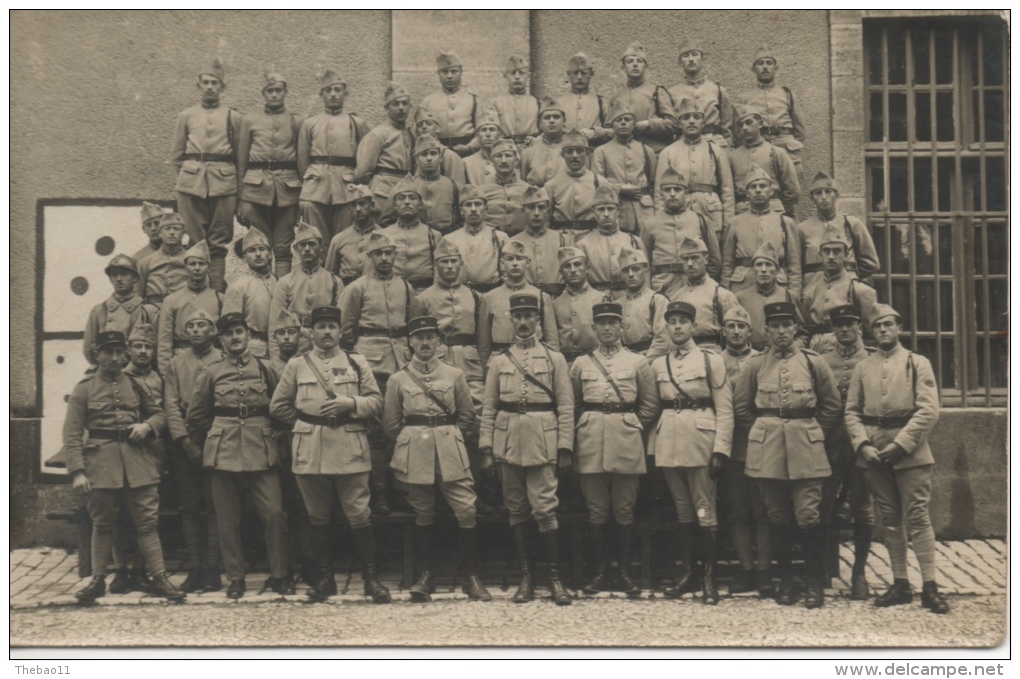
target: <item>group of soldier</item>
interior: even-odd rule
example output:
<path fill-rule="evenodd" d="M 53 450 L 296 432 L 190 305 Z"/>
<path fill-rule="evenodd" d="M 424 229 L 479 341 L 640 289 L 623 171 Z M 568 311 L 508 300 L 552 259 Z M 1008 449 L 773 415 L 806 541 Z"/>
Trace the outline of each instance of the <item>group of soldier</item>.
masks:
<path fill-rule="evenodd" d="M 64 452 L 74 487 L 86 493 L 93 524 L 93 579 L 77 596 L 88 603 L 103 595 L 111 548 L 117 565 L 111 592 L 139 585 L 168 598 L 222 589 L 221 557 L 232 599 L 246 591 L 241 525 L 245 497 L 250 497 L 265 530 L 270 576 L 262 589 L 293 594 L 296 562 L 315 602 L 335 594 L 331 521 L 334 496 L 353 534 L 368 598 L 382 604 L 392 597 L 377 575 L 372 514 L 390 514 L 394 502 L 413 512 L 416 581 L 408 588 L 413 601 L 428 601 L 433 590 L 437 490 L 457 519 L 463 588 L 472 600 L 491 599 L 481 580 L 477 514 L 507 513 L 522 574 L 514 602 L 534 599 L 532 526 L 537 526 L 554 602 L 569 605 L 574 595 L 561 583 L 557 507 L 580 494 L 589 517 L 593 572 L 582 592 L 641 592 L 631 572 L 634 517 L 639 498 L 672 501 L 679 521 L 677 574 L 666 595 L 698 590 L 707 605 L 720 601 L 715 576 L 719 514 L 725 516 L 741 570 L 730 591 L 753 591 L 787 605 L 823 606 L 834 517 L 847 499 L 855 526 L 851 598 L 870 598 L 865 571 L 878 503 L 895 581 L 874 603 L 888 607 L 913 600 L 906 567 L 908 538 L 921 566 L 925 608 L 949 611 L 935 583 L 935 542 L 929 516 L 933 460 L 926 438 L 938 417 L 938 392 L 930 362 L 899 345 L 900 316 L 865 282 L 880 266 L 866 225 L 838 210 L 839 184 L 821 171 L 808 187 L 815 215 L 797 223 L 803 125 L 791 90 L 774 84 L 778 63 L 768 46 L 753 55 L 757 87 L 736 99 L 702 74 L 703 49 L 685 40 L 678 55 L 685 81 L 668 89 L 645 82 L 646 50 L 635 42 L 621 56 L 627 84 L 607 102 L 589 91 L 592 59 L 580 52 L 567 65 L 571 92 L 540 102 L 527 93 L 528 63 L 517 56 L 506 61 L 508 93 L 484 103 L 461 86 L 462 64 L 453 51 L 436 58 L 441 89 L 418 104 L 395 82 L 383 94 L 386 121 L 373 128 L 343 107 L 348 85 L 334 69 L 318 78 L 325 111 L 304 119 L 286 109 L 287 80 L 271 69 L 265 73 L 265 110 L 243 115 L 219 103 L 226 75 L 217 61 L 198 75 L 201 103 L 177 116 L 173 158 L 179 167 L 176 213 L 145 202 L 141 220 L 151 243 L 133 257 L 118 254 L 106 268 L 114 294 L 89 314 L 85 355 L 96 367 L 70 396 Z M 161 468 L 168 459 L 177 483 L 189 573 L 179 588 L 167 580 L 157 528 Z M 118 505 L 128 512 L 137 534 L 139 573 L 129 572 L 117 525 Z M 235 217 L 249 230 L 234 243 L 245 269 L 226 286 L 225 261 Z M 803 579 L 789 565 L 797 542 L 805 565 Z"/>

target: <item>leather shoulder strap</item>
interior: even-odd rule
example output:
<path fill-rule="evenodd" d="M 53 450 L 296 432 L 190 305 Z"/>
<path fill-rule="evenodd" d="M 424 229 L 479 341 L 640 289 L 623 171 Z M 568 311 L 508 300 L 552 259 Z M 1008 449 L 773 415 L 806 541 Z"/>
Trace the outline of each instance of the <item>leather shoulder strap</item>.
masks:
<path fill-rule="evenodd" d="M 620 389 L 616 382 L 608 373 L 605 367 L 601 362 L 596 355 L 596 351 L 591 351 L 588 355 L 595 366 L 602 375 L 607 381 L 613 389 L 620 401 L 623 402 L 624 398 Z"/>
<path fill-rule="evenodd" d="M 336 393 L 331 390 L 322 374 L 313 363 L 308 352 L 301 354 L 306 364 L 322 387 L 324 388 L 327 399 L 332 400 L 336 398 Z M 359 382 L 360 380 L 360 369 L 357 369 L 359 373 Z"/>
<path fill-rule="evenodd" d="M 426 396 L 442 409 L 445 415 L 451 416 L 455 413 L 441 400 L 436 396 L 429 386 L 425 385 L 406 365 L 402 370 L 406 373 L 417 386 L 422 389 Z"/>
<path fill-rule="evenodd" d="M 511 353 L 509 348 L 502 353 L 508 358 L 518 371 L 520 371 L 524 379 L 543 390 L 550 398 L 555 405 L 556 403 L 556 397 L 554 392 L 525 369 L 516 359 Z"/>

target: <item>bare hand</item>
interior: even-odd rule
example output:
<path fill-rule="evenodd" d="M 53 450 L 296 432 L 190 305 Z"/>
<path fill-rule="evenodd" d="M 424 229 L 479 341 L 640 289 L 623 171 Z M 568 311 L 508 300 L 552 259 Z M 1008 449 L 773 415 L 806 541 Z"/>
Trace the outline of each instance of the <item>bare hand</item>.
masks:
<path fill-rule="evenodd" d="M 861 446 L 859 453 L 869 466 L 874 467 L 881 466 L 882 460 L 877 449 L 873 445 L 868 444 Z"/>
<path fill-rule="evenodd" d="M 495 477 L 495 467 L 493 454 L 489 453 L 483 453 L 480 465 L 481 470 L 485 476 L 491 478 Z"/>
<path fill-rule="evenodd" d="M 463 156 L 471 152 L 469 145 L 459 144 L 452 146 L 452 150 L 459 155 Z"/>
<path fill-rule="evenodd" d="M 572 465 L 572 451 L 562 448 L 558 449 L 557 460 L 559 469 L 564 470 L 570 469 Z"/>
<path fill-rule="evenodd" d="M 78 473 L 73 476 L 72 483 L 72 488 L 77 492 L 84 495 L 90 494 L 92 489 L 89 479 L 85 473 Z"/>
<path fill-rule="evenodd" d="M 584 139 L 590 140 L 594 138 L 595 134 L 594 130 L 591 128 L 586 128 L 581 130 L 580 131 L 581 135 L 586 138 Z"/>
<path fill-rule="evenodd" d="M 137 423 L 132 425 L 131 425 L 129 433 L 129 441 L 136 443 L 140 442 L 150 434 L 154 429 L 147 423 Z"/>
<path fill-rule="evenodd" d="M 337 396 L 336 399 L 330 400 L 323 404 L 320 409 L 320 415 L 327 417 L 336 417 L 347 413 L 355 408 L 355 402 L 353 398 L 348 396 Z"/>
<path fill-rule="evenodd" d="M 190 461 L 194 463 L 199 463 L 202 458 L 202 449 L 189 438 L 183 438 L 179 443 L 180 447 L 185 453 Z"/>
<path fill-rule="evenodd" d="M 906 452 L 902 447 L 895 443 L 890 443 L 877 453 L 882 462 L 890 466 L 894 465 L 906 456 Z"/>
<path fill-rule="evenodd" d="M 641 189 L 635 184 L 622 184 L 620 191 L 620 197 L 628 199 L 639 199 L 641 195 Z"/>
<path fill-rule="evenodd" d="M 634 128 L 636 132 L 645 133 L 649 128 L 649 123 L 646 119 L 635 123 Z"/>
<path fill-rule="evenodd" d="M 726 456 L 720 453 L 712 453 L 709 466 L 709 471 L 710 479 L 716 480 L 724 468 L 728 460 Z"/>

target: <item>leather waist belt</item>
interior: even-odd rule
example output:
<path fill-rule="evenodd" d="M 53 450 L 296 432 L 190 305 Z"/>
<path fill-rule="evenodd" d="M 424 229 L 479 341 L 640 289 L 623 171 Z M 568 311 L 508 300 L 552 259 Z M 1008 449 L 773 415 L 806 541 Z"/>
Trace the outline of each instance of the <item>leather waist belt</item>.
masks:
<path fill-rule="evenodd" d="M 234 164 L 237 160 L 233 154 L 194 153 L 187 153 L 183 155 L 183 160 L 196 160 L 204 162 L 221 162 Z"/>
<path fill-rule="evenodd" d="M 165 300 L 166 295 L 162 294 L 151 294 L 145 296 L 145 302 L 149 304 L 160 304 Z"/>
<path fill-rule="evenodd" d="M 445 146 L 450 147 L 457 145 L 465 145 L 470 143 L 473 139 L 475 135 L 461 135 L 463 136 L 449 137 L 439 137 L 439 141 Z"/>
<path fill-rule="evenodd" d="M 721 126 L 712 124 L 713 125 L 704 125 L 702 131 L 703 134 L 711 134 L 721 136 L 725 136 L 725 131 Z"/>
<path fill-rule="evenodd" d="M 666 273 L 683 274 L 683 266 L 679 263 L 672 263 L 670 264 L 663 264 L 652 266 L 652 273 L 655 275 Z"/>
<path fill-rule="evenodd" d="M 573 351 L 569 351 L 561 350 L 561 352 L 564 356 L 568 362 L 572 362 L 577 358 L 590 352 L 586 350 Z"/>
<path fill-rule="evenodd" d="M 127 442 L 129 439 L 130 429 L 122 429 L 113 430 L 107 429 L 89 429 L 88 431 L 90 440 L 94 439 L 109 440 L 114 441 Z"/>
<path fill-rule="evenodd" d="M 862 415 L 860 419 L 862 424 L 887 429 L 893 429 L 905 427 L 912 417 L 912 415 L 888 417 Z"/>
<path fill-rule="evenodd" d="M 247 165 L 247 169 L 276 171 L 279 170 L 297 170 L 297 162 L 293 160 L 288 161 L 249 161 Z"/>
<path fill-rule="evenodd" d="M 407 329 L 405 325 L 392 328 L 370 329 L 357 329 L 357 337 L 377 337 L 402 338 L 407 336 Z"/>
<path fill-rule="evenodd" d="M 443 343 L 449 346 L 473 346 L 477 344 L 477 337 L 473 334 L 459 333 L 461 334 L 451 334 L 443 336 Z"/>
<path fill-rule="evenodd" d="M 399 177 L 403 177 L 409 174 L 409 170 L 405 170 L 389 168 L 376 167 L 373 172 L 374 174 L 381 175 L 386 175 Z"/>
<path fill-rule="evenodd" d="M 671 407 L 678 411 L 686 409 L 694 410 L 703 409 L 714 409 L 714 402 L 712 398 L 698 398 L 694 399 L 688 398 L 680 398 L 668 400 L 663 402 L 664 407 Z"/>
<path fill-rule="evenodd" d="M 336 428 L 348 424 L 357 420 L 348 414 L 337 416 L 320 416 L 310 415 L 298 410 L 297 415 L 298 420 L 314 425 Z"/>
<path fill-rule="evenodd" d="M 783 127 L 767 126 L 769 127 L 763 128 L 762 132 L 773 136 L 782 135 L 792 135 L 793 131 L 793 128 L 787 127 Z"/>
<path fill-rule="evenodd" d="M 815 416 L 815 409 L 811 408 L 792 408 L 788 409 L 780 408 L 762 408 L 757 411 L 757 417 L 776 417 L 784 419 L 813 419 Z"/>
<path fill-rule="evenodd" d="M 419 426 L 436 427 L 456 424 L 455 417 L 448 415 L 442 414 L 440 415 L 408 415 L 403 418 L 404 426 Z"/>
<path fill-rule="evenodd" d="M 753 267 L 754 257 L 741 257 L 735 259 L 735 265 L 738 266 L 749 267 Z M 781 268 L 785 267 L 785 258 L 779 257 L 779 267 Z"/>
<path fill-rule="evenodd" d="M 717 193 L 717 187 L 713 185 L 697 183 L 692 183 L 688 188 L 688 193 L 702 192 L 711 193 Z"/>
<path fill-rule="evenodd" d="M 310 156 L 309 161 L 312 164 L 324 164 L 336 166 L 351 167 L 356 167 L 356 158 L 349 156 Z"/>
<path fill-rule="evenodd" d="M 268 333 L 249 329 L 249 334 L 250 338 L 261 341 L 266 342 L 268 341 Z"/>
<path fill-rule="evenodd" d="M 500 351 L 504 351 L 512 346 L 512 343 L 492 342 L 492 351 L 495 352 Z"/>
<path fill-rule="evenodd" d="M 220 406 L 214 406 L 213 411 L 214 416 L 221 417 L 236 417 L 242 419 L 254 417 L 269 416 L 269 408 L 267 404 L 262 405 L 254 405 L 250 406 L 242 405 L 238 407 Z"/>
<path fill-rule="evenodd" d="M 593 282 L 589 284 L 597 290 L 602 291 L 612 290 L 613 291 L 620 291 L 626 289 L 626 283 L 622 281 L 601 281 L 599 282 Z"/>
<path fill-rule="evenodd" d="M 593 230 L 598 227 L 596 220 L 552 220 L 549 227 L 555 230 L 562 230 L 566 229 L 575 230 Z"/>
<path fill-rule="evenodd" d="M 607 401 L 602 403 L 582 403 L 582 412 L 601 412 L 606 414 L 634 412 L 636 408 L 636 403 L 616 402 Z"/>
<path fill-rule="evenodd" d="M 531 403 L 524 401 L 504 401 L 500 400 L 498 406 L 498 410 L 509 412 L 523 413 L 534 412 L 550 412 L 556 410 L 556 406 L 551 403 Z"/>
<path fill-rule="evenodd" d="M 175 338 L 172 343 L 172 349 L 185 348 L 190 348 L 191 344 L 190 340 L 184 339 L 177 339 Z"/>
<path fill-rule="evenodd" d="M 625 343 L 624 346 L 628 349 L 635 352 L 640 353 L 647 351 L 650 347 L 651 343 L 651 339 L 644 340 L 632 343 Z"/>
<path fill-rule="evenodd" d="M 500 286 L 502 282 L 492 283 L 483 283 L 465 282 L 464 284 L 468 287 L 480 293 L 488 292 Z"/>
<path fill-rule="evenodd" d="M 802 271 L 804 274 L 822 272 L 824 269 L 822 263 L 817 263 L 807 264 L 802 266 Z M 856 272 L 858 269 L 856 262 L 846 262 L 845 265 L 846 270 Z"/>

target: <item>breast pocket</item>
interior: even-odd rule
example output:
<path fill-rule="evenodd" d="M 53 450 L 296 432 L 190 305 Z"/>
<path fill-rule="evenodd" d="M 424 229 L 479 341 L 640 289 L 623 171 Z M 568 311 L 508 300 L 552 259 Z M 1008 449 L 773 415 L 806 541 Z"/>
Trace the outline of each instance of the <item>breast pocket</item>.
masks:
<path fill-rule="evenodd" d="M 604 399 L 604 391 L 599 378 L 599 372 L 592 370 L 582 370 L 580 376 L 582 387 L 582 393 L 585 401 L 593 403 L 601 403 Z"/>
<path fill-rule="evenodd" d="M 297 392 L 298 402 L 310 402 L 316 399 L 318 382 L 314 377 L 310 376 L 297 378 Z"/>
<path fill-rule="evenodd" d="M 353 368 L 348 368 L 346 372 L 334 376 L 332 381 L 334 389 L 337 393 L 349 396 L 357 396 L 359 393 L 359 385 L 358 376 L 353 370 Z"/>
<path fill-rule="evenodd" d="M 777 383 L 767 382 L 759 382 L 758 385 L 756 403 L 759 407 L 778 407 L 779 397 L 778 399 L 779 387 Z"/>
<path fill-rule="evenodd" d="M 636 371 L 633 369 L 622 369 L 610 373 L 618 388 L 622 394 L 622 401 L 629 402 L 636 400 Z M 610 389 L 615 395 L 615 390 Z"/>
<path fill-rule="evenodd" d="M 688 396 L 692 398 L 705 397 L 709 395 L 709 391 L 706 382 L 706 373 L 704 367 L 698 367 L 685 370 L 678 376 L 682 387 Z"/>
<path fill-rule="evenodd" d="M 233 400 L 229 397 L 235 390 L 234 386 L 229 384 L 224 385 L 216 385 L 214 389 L 216 397 L 217 404 L 224 405 L 234 405 Z"/>
<path fill-rule="evenodd" d="M 814 404 L 814 395 L 813 384 L 811 380 L 794 380 L 791 385 L 792 392 L 797 406 L 808 406 Z"/>
<path fill-rule="evenodd" d="M 499 370 L 498 378 L 499 380 L 500 393 L 504 395 L 510 395 L 519 389 L 518 379 L 516 376 L 516 370 L 511 367 L 504 367 Z"/>
<path fill-rule="evenodd" d="M 673 386 L 668 373 L 656 373 L 656 380 L 658 387 L 660 398 L 675 398 L 676 394 L 676 390 Z"/>

